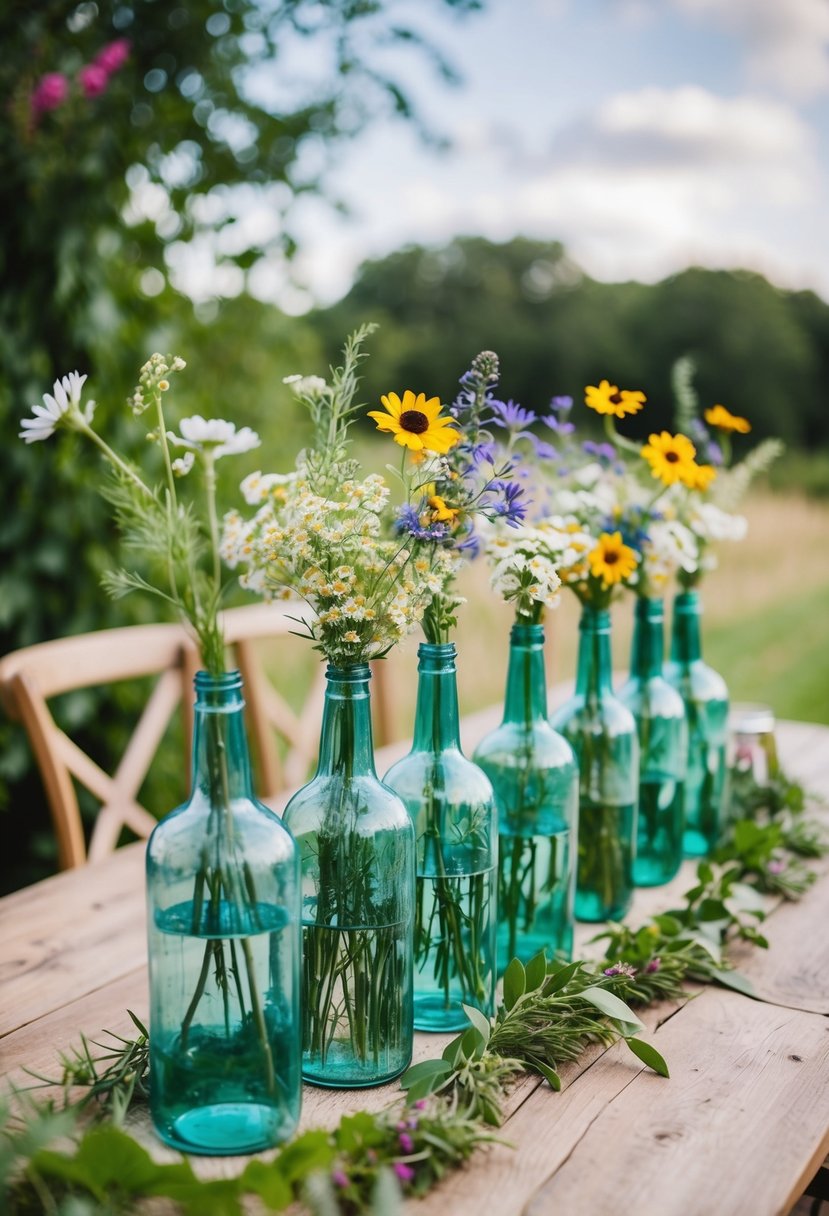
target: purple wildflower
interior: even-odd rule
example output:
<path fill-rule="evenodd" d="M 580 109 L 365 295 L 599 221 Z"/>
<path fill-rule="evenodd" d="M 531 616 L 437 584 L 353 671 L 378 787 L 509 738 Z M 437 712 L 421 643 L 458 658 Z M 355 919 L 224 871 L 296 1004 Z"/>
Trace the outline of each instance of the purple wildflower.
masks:
<path fill-rule="evenodd" d="M 347 1174 L 342 1169 L 334 1169 L 331 1174 L 331 1179 L 334 1185 L 340 1188 L 345 1188 L 349 1186 L 350 1181 Z"/>
<path fill-rule="evenodd" d="M 467 450 L 469 454 L 472 466 L 478 468 L 483 462 L 494 466 L 497 456 L 497 451 L 495 443 L 491 441 L 482 441 L 482 442 L 468 446 Z"/>
<path fill-rule="evenodd" d="M 559 395 L 551 397 L 550 406 L 554 413 L 565 413 L 570 411 L 573 406 L 573 400 L 572 396 L 566 395 Z"/>
<path fill-rule="evenodd" d="M 524 488 L 516 482 L 499 479 L 494 479 L 487 488 L 487 492 L 497 496 L 491 501 L 486 501 L 485 506 L 495 516 L 501 518 L 509 525 L 515 527 L 524 520 L 526 516 L 528 504 L 525 500 L 525 493 Z"/>
<path fill-rule="evenodd" d="M 512 400 L 504 402 L 493 399 L 488 403 L 494 412 L 491 421 L 494 425 L 511 430 L 521 430 L 530 426 L 537 420 L 537 415 L 532 411 L 524 408 Z"/>
<path fill-rule="evenodd" d="M 128 59 L 130 51 L 130 43 L 128 39 L 120 38 L 106 45 L 99 53 L 95 61 L 106 73 L 111 74 L 117 71 Z"/>
<path fill-rule="evenodd" d="M 393 1165 L 393 1170 L 399 1181 L 404 1184 L 411 1183 L 415 1176 L 415 1172 L 412 1167 L 402 1162 L 395 1162 Z"/>
<path fill-rule="evenodd" d="M 462 540 L 456 542 L 455 546 L 458 552 L 464 553 L 468 559 L 473 560 L 479 555 L 481 548 L 481 543 L 479 538 L 472 528 Z"/>
<path fill-rule="evenodd" d="M 597 443 L 591 440 L 587 440 L 582 443 L 582 447 L 585 453 L 593 456 L 600 461 L 612 462 L 616 456 L 615 448 L 610 444 L 605 442 Z"/>
<path fill-rule="evenodd" d="M 82 67 L 77 75 L 85 97 L 92 98 L 101 94 L 106 90 L 109 79 L 109 75 L 105 68 L 99 63 L 92 63 Z"/>
<path fill-rule="evenodd" d="M 772 875 L 779 875 L 783 873 L 786 867 L 785 862 L 779 859 L 774 859 L 769 862 L 768 871 Z"/>
<path fill-rule="evenodd" d="M 414 1153 L 414 1142 L 411 1136 L 406 1131 L 399 1134 L 399 1144 L 402 1151 L 408 1155 Z"/>
<path fill-rule="evenodd" d="M 561 436 L 567 436 L 573 433 L 576 429 L 574 424 L 568 421 L 561 421 L 554 415 L 542 417 L 541 421 L 549 428 L 557 434 Z"/>
<path fill-rule="evenodd" d="M 414 507 L 410 504 L 405 504 L 400 509 L 397 517 L 396 528 L 399 533 L 405 533 L 415 539 L 423 541 L 440 541 L 445 539 L 448 532 L 447 525 L 440 521 L 430 524 L 423 525 Z"/>
<path fill-rule="evenodd" d="M 427 1104 L 426 1099 L 419 1099 L 413 1103 L 414 1109 L 418 1110 L 422 1110 L 426 1108 Z"/>
<path fill-rule="evenodd" d="M 531 441 L 536 457 L 543 460 L 554 460 L 558 457 L 558 452 L 551 444 L 539 439 L 534 435 L 530 434 Z"/>
<path fill-rule="evenodd" d="M 613 965 L 604 970 L 604 975 L 610 977 L 620 977 L 633 978 L 636 974 L 636 970 L 632 965 L 622 962 Z"/>
<path fill-rule="evenodd" d="M 648 962 L 645 968 L 646 974 L 652 974 L 660 970 L 661 966 L 661 960 L 659 956 L 657 956 Z"/>

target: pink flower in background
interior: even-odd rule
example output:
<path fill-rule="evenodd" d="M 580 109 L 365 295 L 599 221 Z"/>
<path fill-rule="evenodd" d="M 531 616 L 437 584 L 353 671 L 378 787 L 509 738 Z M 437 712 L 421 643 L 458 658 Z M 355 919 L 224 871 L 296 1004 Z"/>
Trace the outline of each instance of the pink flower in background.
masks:
<path fill-rule="evenodd" d="M 95 65 L 100 68 L 107 74 L 111 74 L 120 69 L 129 57 L 130 43 L 128 39 L 122 38 L 116 40 L 104 47 L 95 60 Z"/>
<path fill-rule="evenodd" d="M 393 1170 L 399 1181 L 404 1184 L 412 1182 L 415 1176 L 415 1172 L 412 1167 L 402 1162 L 395 1162 L 393 1166 Z"/>
<path fill-rule="evenodd" d="M 109 78 L 109 74 L 103 67 L 96 63 L 92 63 L 81 68 L 78 74 L 78 78 L 85 96 L 91 98 L 99 95 L 106 90 Z"/>
<path fill-rule="evenodd" d="M 34 112 L 38 114 L 53 110 L 59 107 L 67 99 L 69 88 L 67 78 L 61 73 L 54 72 L 45 74 L 38 83 L 31 97 L 31 105 Z"/>

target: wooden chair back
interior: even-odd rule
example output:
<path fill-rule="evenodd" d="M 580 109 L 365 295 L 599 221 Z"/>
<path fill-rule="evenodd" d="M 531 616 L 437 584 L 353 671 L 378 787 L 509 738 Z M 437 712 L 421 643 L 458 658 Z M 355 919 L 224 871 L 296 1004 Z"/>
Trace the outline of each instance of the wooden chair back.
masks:
<path fill-rule="evenodd" d="M 157 821 L 137 800 L 137 795 L 175 709 L 182 703 L 187 741 L 192 733 L 192 679 L 197 665 L 196 652 L 182 627 L 171 625 L 130 626 L 44 642 L 10 653 L 0 660 L 0 695 L 10 716 L 23 722 L 44 782 L 57 839 L 60 868 L 69 868 L 102 858 L 114 849 L 124 827 L 145 838 Z M 159 676 L 115 772 L 110 776 L 57 725 L 47 701 L 67 692 L 153 675 Z M 101 801 L 87 850 L 74 779 Z"/>
<path fill-rule="evenodd" d="M 0 659 L 0 696 L 9 715 L 24 724 L 41 773 L 57 838 L 59 864 L 62 870 L 100 859 L 113 850 L 125 828 L 145 838 L 157 822 L 136 797 L 177 706 L 181 705 L 188 767 L 193 717 L 192 681 L 199 664 L 198 651 L 181 625 L 131 626 L 49 641 L 13 652 Z M 322 662 L 300 707 L 295 710 L 266 674 L 259 645 L 296 630 L 297 604 L 253 604 L 224 612 L 223 619 L 230 660 L 238 666 L 244 679 L 248 729 L 257 762 L 257 795 L 268 802 L 282 803 L 285 792 L 304 782 L 317 752 L 325 682 L 325 666 Z M 158 678 L 114 775 L 108 774 L 60 728 L 49 707 L 48 700 L 66 692 L 154 675 Z M 388 696 L 383 663 L 375 665 L 375 728 L 378 744 L 388 740 Z M 91 792 L 101 802 L 87 849 L 75 781 Z"/>

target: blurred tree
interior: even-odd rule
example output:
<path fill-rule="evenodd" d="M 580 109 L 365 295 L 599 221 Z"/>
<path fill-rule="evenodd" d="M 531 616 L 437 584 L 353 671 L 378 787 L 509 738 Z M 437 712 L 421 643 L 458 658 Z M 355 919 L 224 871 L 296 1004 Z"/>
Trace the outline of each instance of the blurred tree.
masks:
<path fill-rule="evenodd" d="M 695 384 L 704 405 L 720 402 L 751 419 L 756 436 L 778 435 L 795 447 L 829 440 L 824 388 L 829 374 L 829 306 L 811 293 L 782 292 L 757 274 L 691 269 L 652 286 L 635 283 L 601 283 L 584 276 L 559 244 L 517 238 L 500 245 L 475 237 L 463 237 L 439 249 L 412 247 L 363 265 L 348 296 L 330 308 L 308 319 L 319 331 L 329 352 L 335 348 L 338 335 L 367 315 L 380 322 L 382 338 L 367 368 L 367 391 L 375 397 L 394 386 L 454 396 L 457 379 L 477 351 L 491 347 L 501 355 L 503 393 L 542 413 L 552 394 L 569 393 L 580 403 L 584 386 L 605 376 L 625 386 L 645 389 L 649 409 L 625 424 L 633 436 L 672 425 L 671 369 L 677 357 L 690 353 L 696 364 Z"/>
<path fill-rule="evenodd" d="M 101 414 L 125 397 L 148 354 L 204 332 L 205 321 L 230 319 L 228 334 L 243 335 L 238 351 L 211 339 L 203 361 L 193 359 L 182 403 L 196 410 L 214 409 L 217 386 L 224 390 L 237 422 L 253 422 L 270 375 L 315 341 L 302 323 L 281 324 L 275 311 L 248 300 L 229 316 L 219 307 L 193 314 L 192 302 L 180 292 L 198 277 L 203 296 L 239 297 L 253 267 L 285 280 L 293 251 L 292 209 L 301 196 L 323 192 L 326 166 L 338 142 L 352 139 L 375 115 L 391 112 L 419 124 L 418 115 L 396 78 L 399 55 L 413 55 L 450 81 L 453 69 L 406 22 L 401 0 L 81 0 L 8 1 L 0 9 L 0 106 L 0 212 L 4 217 L 0 261 L 0 417 L 7 442 L 0 446 L 0 481 L 5 509 L 0 520 L 0 653 L 48 637 L 146 617 L 153 609 L 137 600 L 110 609 L 96 583 L 115 541 L 106 511 L 87 489 L 98 465 L 94 454 L 71 442 L 48 454 L 16 442 L 17 421 L 58 375 L 74 368 L 92 373 Z M 13 801 L 17 814 L 4 856 L 21 867 L 16 881 L 28 881 L 39 871 L 28 838 L 50 851 L 44 817 L 19 812 L 43 805 L 22 733 L 0 719 L 0 806 Z M 98 698 L 76 698 L 69 710 L 82 721 L 108 721 Z M 462 15 L 480 7 L 479 0 L 430 0 Z M 234 325 L 245 311 L 246 329 Z M 104 423 L 120 428 L 117 414 Z M 241 398 L 253 416 L 242 416 Z"/>

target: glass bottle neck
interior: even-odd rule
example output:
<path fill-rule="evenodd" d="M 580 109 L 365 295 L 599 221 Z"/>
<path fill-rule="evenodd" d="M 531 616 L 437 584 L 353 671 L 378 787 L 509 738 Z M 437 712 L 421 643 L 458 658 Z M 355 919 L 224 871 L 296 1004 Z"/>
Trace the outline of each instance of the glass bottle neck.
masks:
<path fill-rule="evenodd" d="M 576 693 L 589 699 L 612 692 L 612 667 L 610 637 L 610 611 L 597 609 L 585 604 L 583 608 L 579 627 L 580 631 L 576 685 Z"/>
<path fill-rule="evenodd" d="M 231 800 L 252 797 L 250 763 L 244 717 L 245 703 L 242 692 L 242 680 L 239 671 L 223 673 L 217 676 L 201 670 L 195 677 L 196 698 L 194 711 L 193 770 L 194 789 L 200 789 L 212 805 L 228 805 Z"/>
<path fill-rule="evenodd" d="M 458 699 L 454 643 L 422 643 L 418 650 L 418 691 L 413 743 L 413 750 L 438 752 L 451 749 L 460 748 Z"/>
<path fill-rule="evenodd" d="M 376 776 L 370 706 L 370 670 L 367 664 L 358 664 L 352 667 L 340 668 L 329 665 L 326 672 L 327 680 L 323 714 L 317 776 L 334 775 L 347 779 L 359 776 Z"/>
<path fill-rule="evenodd" d="M 674 662 L 687 664 L 699 660 L 701 656 L 700 629 L 701 606 L 698 591 L 686 591 L 676 595 L 673 605 L 673 614 L 671 652 L 671 658 Z"/>
<path fill-rule="evenodd" d="M 661 599 L 637 597 L 636 603 L 631 658 L 631 675 L 641 680 L 645 680 L 661 676 L 664 658 L 664 605 Z"/>
<path fill-rule="evenodd" d="M 540 624 L 514 624 L 511 631 L 509 659 L 504 710 L 504 723 L 529 723 L 547 719 L 547 693 L 544 655 L 545 627 Z"/>

